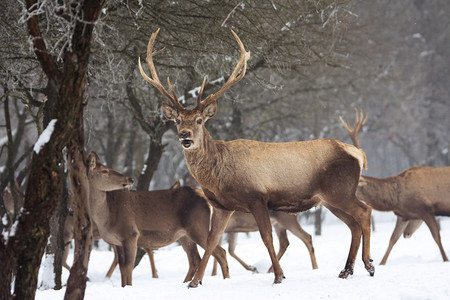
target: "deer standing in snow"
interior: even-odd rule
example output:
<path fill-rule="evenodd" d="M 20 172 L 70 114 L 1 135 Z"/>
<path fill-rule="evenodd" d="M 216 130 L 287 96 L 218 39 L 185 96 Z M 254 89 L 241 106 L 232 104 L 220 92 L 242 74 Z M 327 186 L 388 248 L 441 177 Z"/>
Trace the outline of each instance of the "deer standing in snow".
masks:
<path fill-rule="evenodd" d="M 153 45 L 159 29 L 151 37 L 148 44 L 146 61 L 152 77 L 146 75 L 139 60 L 139 69 L 144 79 L 160 91 L 171 102 L 162 104 L 162 112 L 166 119 L 174 121 L 177 127 L 179 140 L 183 149 L 187 166 L 191 174 L 201 186 L 213 208 L 212 223 L 205 252 L 193 279 L 188 286 L 196 288 L 203 278 L 208 260 L 219 241 L 234 210 L 253 214 L 272 262 L 275 278 L 273 283 L 281 283 L 284 276 L 274 250 L 269 210 L 275 210 L 289 212 L 300 212 L 322 204 L 349 226 L 352 236 L 349 254 L 344 269 L 340 272 L 339 277 L 346 278 L 353 273 L 355 259 L 363 236 L 362 257 L 366 268 L 372 276 L 374 269 L 370 257 L 370 224 L 371 208 L 357 199 L 355 194 L 361 172 L 366 162 L 365 153 L 356 147 L 331 139 L 324 139 L 300 142 L 278 143 L 266 143 L 244 139 L 229 141 L 213 140 L 205 126 L 205 122 L 217 113 L 217 100 L 225 91 L 244 77 L 250 53 L 246 51 L 238 36 L 232 31 L 240 49 L 240 59 L 230 77 L 221 89 L 202 100 L 202 94 L 206 80 L 204 79 L 197 98 L 197 105 L 192 109 L 186 109 L 179 101 L 169 80 L 170 93 L 164 88 L 159 79 L 153 61 L 153 56 L 161 51 L 153 52 Z"/>

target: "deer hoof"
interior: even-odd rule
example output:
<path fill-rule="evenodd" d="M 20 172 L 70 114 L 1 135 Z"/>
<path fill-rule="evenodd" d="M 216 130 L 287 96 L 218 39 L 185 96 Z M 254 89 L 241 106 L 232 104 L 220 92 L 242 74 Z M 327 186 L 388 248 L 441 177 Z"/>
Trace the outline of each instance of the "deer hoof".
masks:
<path fill-rule="evenodd" d="M 372 263 L 373 261 L 374 260 L 370 259 L 368 265 L 367 263 L 366 268 L 369 273 L 371 277 L 373 277 L 375 272 L 375 269 Z"/>
<path fill-rule="evenodd" d="M 197 288 L 199 284 L 202 285 L 202 281 L 198 281 L 198 282 L 191 281 L 188 286 L 188 288 Z"/>
<path fill-rule="evenodd" d="M 255 273 L 259 273 L 256 267 L 250 266 L 250 271 L 255 274 Z"/>
<path fill-rule="evenodd" d="M 275 276 L 274 284 L 278 284 L 282 283 L 282 280 L 286 278 L 282 273 L 281 276 Z"/>
<path fill-rule="evenodd" d="M 346 279 L 347 279 L 349 275 L 353 275 L 353 270 L 349 269 L 345 269 L 341 271 L 339 275 L 339 278 Z"/>

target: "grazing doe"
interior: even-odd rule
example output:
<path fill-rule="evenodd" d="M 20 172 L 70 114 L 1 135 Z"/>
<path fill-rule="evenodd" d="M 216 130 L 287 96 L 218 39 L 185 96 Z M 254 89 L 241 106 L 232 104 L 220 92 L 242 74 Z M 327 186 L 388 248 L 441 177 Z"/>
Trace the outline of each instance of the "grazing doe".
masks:
<path fill-rule="evenodd" d="M 169 80 L 170 94 L 162 85 L 157 75 L 152 57 L 161 51 L 152 52 L 154 42 L 159 30 L 151 35 L 148 45 L 146 61 L 151 73 L 151 78 L 146 75 L 139 60 L 139 69 L 144 79 L 160 91 L 171 102 L 162 104 L 162 111 L 166 119 L 174 121 L 177 127 L 179 140 L 183 149 L 187 166 L 191 174 L 201 186 L 213 208 L 212 222 L 206 250 L 196 273 L 189 286 L 196 288 L 203 278 L 208 260 L 219 241 L 233 212 L 238 211 L 252 213 L 257 223 L 263 241 L 270 255 L 275 275 L 274 283 L 281 283 L 284 276 L 274 250 L 269 210 L 275 210 L 289 212 L 300 212 L 322 204 L 349 226 L 352 236 L 349 254 L 344 269 L 340 272 L 339 277 L 346 278 L 353 273 L 354 264 L 362 235 L 363 239 L 362 259 L 367 270 L 373 275 L 374 269 L 370 257 L 370 224 L 371 208 L 356 198 L 355 194 L 361 172 L 366 160 L 364 152 L 356 147 L 331 139 L 324 139 L 300 142 L 278 143 L 267 143 L 242 139 L 230 141 L 213 140 L 205 126 L 205 122 L 217 113 L 217 100 L 225 91 L 244 77 L 250 53 L 246 51 L 238 36 L 232 31 L 240 49 L 240 58 L 234 70 L 225 84 L 218 92 L 211 94 L 202 101 L 202 94 L 206 80 L 204 79 L 197 98 L 197 105 L 192 109 L 186 109 L 179 101 Z"/>

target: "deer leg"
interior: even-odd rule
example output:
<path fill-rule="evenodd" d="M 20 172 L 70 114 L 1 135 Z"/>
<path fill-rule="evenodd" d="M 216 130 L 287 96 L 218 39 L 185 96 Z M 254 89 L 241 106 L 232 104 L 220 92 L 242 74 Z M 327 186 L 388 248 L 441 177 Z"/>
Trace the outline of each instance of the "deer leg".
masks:
<path fill-rule="evenodd" d="M 184 236 L 178 240 L 180 243 L 187 255 L 189 264 L 189 269 L 187 274 L 183 282 L 187 282 L 192 279 L 194 275 L 201 260 L 200 256 L 198 252 L 197 245 L 189 238 L 186 236 Z"/>
<path fill-rule="evenodd" d="M 228 267 L 226 260 L 226 253 L 218 244 L 223 233 L 227 225 L 230 218 L 234 211 L 230 211 L 214 207 L 212 216 L 211 225 L 211 229 L 209 233 L 207 238 L 205 251 L 193 280 L 189 283 L 188 287 L 196 287 L 201 284 L 209 258 L 213 253 L 221 265 L 222 271 L 224 278 L 229 278 L 229 274 Z M 202 244 L 200 244 L 203 248 Z"/>
<path fill-rule="evenodd" d="M 146 249 L 146 251 L 148 254 L 150 262 L 150 264 L 152 272 L 152 278 L 159 278 L 158 276 L 156 267 L 154 258 L 154 254 L 152 249 Z"/>
<path fill-rule="evenodd" d="M 367 210 L 368 214 L 366 213 L 364 218 L 357 213 L 351 215 L 338 208 L 332 206 L 327 203 L 323 203 L 324 206 L 328 208 L 331 212 L 346 224 L 349 228 L 351 232 L 352 238 L 349 252 L 347 260 L 344 269 L 340 272 L 339 277 L 344 279 L 353 274 L 354 265 L 361 239 L 361 235 L 363 235 L 363 261 L 367 269 L 372 277 L 374 274 L 374 268 L 372 264 L 372 260 L 370 258 L 370 212 L 370 208 Z M 363 225 L 361 223 L 362 219 L 366 221 Z M 369 231 L 367 234 L 367 230 Z"/>
<path fill-rule="evenodd" d="M 258 272 L 256 268 L 247 264 L 241 259 L 236 255 L 235 251 L 237 243 L 236 244 L 237 238 L 237 233 L 234 232 L 226 234 L 228 235 L 228 245 L 229 243 L 228 251 L 230 255 L 231 256 L 237 260 L 245 269 L 254 272 Z"/>
<path fill-rule="evenodd" d="M 309 252 L 313 270 L 318 268 L 316 258 L 311 235 L 306 232 L 301 226 L 298 221 L 296 216 L 292 215 L 284 214 L 286 215 L 280 218 L 277 218 L 277 222 L 283 227 L 288 230 L 298 238 L 303 241 Z"/>
<path fill-rule="evenodd" d="M 279 244 L 279 250 L 277 256 L 278 261 L 279 261 L 286 251 L 288 246 L 289 246 L 289 242 L 286 229 L 282 228 L 279 224 L 275 224 L 274 226 L 276 234 L 278 238 Z M 272 273 L 273 271 L 273 266 L 271 266 L 268 271 L 268 273 Z"/>
<path fill-rule="evenodd" d="M 137 241 L 136 237 L 128 240 L 123 241 L 123 247 L 118 247 L 119 261 L 119 266 L 121 273 L 122 283 L 122 287 L 128 285 L 132 286 L 132 272 L 134 267 L 135 257 L 136 257 L 137 245 L 136 243 Z"/>
<path fill-rule="evenodd" d="M 409 219 L 408 224 L 403 233 L 404 238 L 410 238 L 417 229 L 422 225 L 423 221 L 424 220 L 418 219 L 413 219 L 415 220 L 410 220 Z"/>
<path fill-rule="evenodd" d="M 106 275 L 107 278 L 110 278 L 112 275 L 119 261 L 118 255 L 118 251 L 115 245 L 111 245 L 114 251 L 114 259 Z"/>
<path fill-rule="evenodd" d="M 403 218 L 397 215 L 397 219 L 395 227 L 390 239 L 388 247 L 384 256 L 380 263 L 380 265 L 385 265 L 392 249 L 398 240 L 408 224 L 408 221 Z"/>
<path fill-rule="evenodd" d="M 118 257 L 119 271 L 120 269 L 122 287 L 124 287 L 126 285 L 127 279 L 125 266 L 126 262 L 125 255 L 124 247 L 122 246 L 115 246 L 115 247 L 117 251 Z"/>
<path fill-rule="evenodd" d="M 212 271 L 211 276 L 216 276 L 217 274 L 217 267 L 218 263 L 216 258 L 215 257 L 213 263 L 213 267 Z M 219 245 L 222 245 L 222 241 L 223 237 L 222 235 L 219 242 Z"/>
<path fill-rule="evenodd" d="M 266 206 L 262 203 L 256 203 L 253 207 L 251 212 L 256 220 L 260 233 L 262 239 L 269 253 L 274 271 L 275 276 L 274 283 L 276 284 L 281 283 L 284 277 L 282 269 L 276 256 L 273 244 L 272 230 L 272 226 L 270 220 L 269 212 Z"/>
<path fill-rule="evenodd" d="M 436 221 L 436 218 L 432 215 L 425 215 L 423 219 L 429 228 L 435 241 L 437 244 L 441 253 L 442 257 L 445 262 L 449 260 L 448 259 L 446 255 L 442 245 L 441 240 L 439 229 L 439 227 Z"/>
<path fill-rule="evenodd" d="M 62 258 L 62 266 L 68 270 L 70 273 L 70 267 L 67 263 L 67 259 L 69 252 L 70 245 L 70 241 L 67 243 L 65 243 L 64 250 Z"/>

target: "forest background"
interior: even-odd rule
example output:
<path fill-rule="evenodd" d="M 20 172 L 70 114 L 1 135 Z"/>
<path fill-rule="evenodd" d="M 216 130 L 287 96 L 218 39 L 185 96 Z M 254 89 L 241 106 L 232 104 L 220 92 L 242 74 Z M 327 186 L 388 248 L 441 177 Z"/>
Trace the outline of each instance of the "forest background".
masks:
<path fill-rule="evenodd" d="M 7 213 L 1 198 L 2 232 L 8 232 L 13 225 L 16 229 L 14 238 L 1 235 L 0 256 L 2 262 L 10 261 L 1 272 L 1 296 L 8 297 L 14 269 L 21 265 L 25 271 L 16 273 L 15 290 L 30 297 L 36 277 L 48 236 L 52 244 L 58 244 L 58 226 L 68 213 L 70 188 L 64 161 L 68 146 L 75 140 L 83 149 L 96 151 L 106 165 L 135 178 L 137 190 L 168 188 L 177 179 L 184 185 L 195 185 L 186 168 L 172 123 L 163 120 L 160 110 L 163 97 L 140 76 L 137 66 L 137 57 L 144 58 L 148 40 L 152 32 L 161 27 L 155 47 L 166 49 L 154 59 L 160 79 L 170 77 L 178 96 L 189 106 L 195 102 L 195 93 L 205 75 L 208 79 L 204 95 L 218 90 L 236 63 L 238 53 L 230 28 L 235 31 L 251 54 L 246 76 L 220 99 L 218 114 L 206 125 L 214 138 L 226 140 L 244 138 L 275 142 L 329 138 L 351 142 L 338 119 L 340 115 L 352 121 L 356 107 L 369 114 L 369 120 L 360 136 L 360 142 L 367 155 L 369 168 L 364 175 L 383 177 L 394 175 L 411 166 L 450 166 L 450 103 L 449 94 L 450 4 L 446 0 L 378 1 L 274 1 L 31 1 L 6 0 L 0 3 L 1 26 L 0 37 L 0 96 L 2 108 L 0 115 L 0 187 L 2 191 L 18 182 L 19 187 L 12 192 L 25 194 L 25 208 L 29 213 L 19 219 L 19 205 L 13 213 Z M 36 140 L 52 119 L 58 119 L 52 138 L 39 152 L 32 151 Z M 319 222 L 326 212 L 318 210 Z"/>

